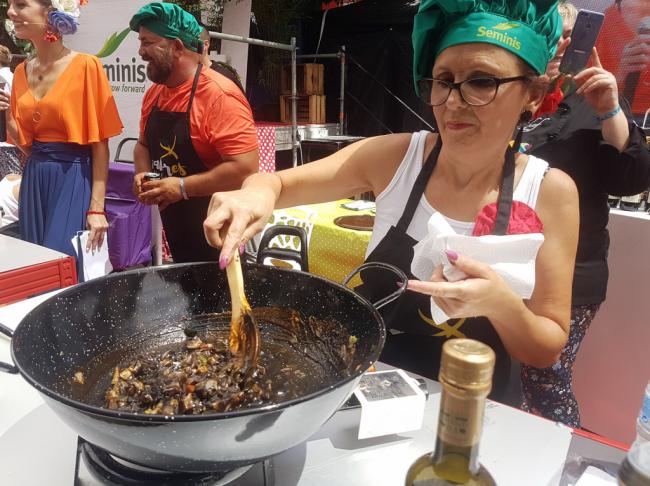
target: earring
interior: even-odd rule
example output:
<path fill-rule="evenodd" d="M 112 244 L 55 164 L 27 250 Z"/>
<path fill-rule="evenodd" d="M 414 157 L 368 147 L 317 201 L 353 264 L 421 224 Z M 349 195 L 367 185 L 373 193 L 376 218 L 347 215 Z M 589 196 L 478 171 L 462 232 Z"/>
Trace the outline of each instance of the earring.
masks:
<path fill-rule="evenodd" d="M 54 30 L 48 25 L 44 35 L 44 39 L 49 42 L 55 42 L 61 39 L 61 35 L 57 32 L 59 31 Z"/>

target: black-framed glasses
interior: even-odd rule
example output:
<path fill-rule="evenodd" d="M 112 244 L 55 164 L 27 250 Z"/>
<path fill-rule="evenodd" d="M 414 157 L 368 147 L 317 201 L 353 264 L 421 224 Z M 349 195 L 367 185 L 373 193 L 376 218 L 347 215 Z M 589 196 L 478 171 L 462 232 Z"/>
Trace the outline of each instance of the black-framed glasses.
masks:
<path fill-rule="evenodd" d="M 524 76 L 508 77 L 502 78 L 487 76 L 472 78 L 459 82 L 453 82 L 435 78 L 420 78 L 417 83 L 419 97 L 426 103 L 433 106 L 440 106 L 446 102 L 452 90 L 458 90 L 463 100 L 468 104 L 472 106 L 483 106 L 489 104 L 495 99 L 500 85 L 517 81 L 530 81 L 530 77 Z"/>

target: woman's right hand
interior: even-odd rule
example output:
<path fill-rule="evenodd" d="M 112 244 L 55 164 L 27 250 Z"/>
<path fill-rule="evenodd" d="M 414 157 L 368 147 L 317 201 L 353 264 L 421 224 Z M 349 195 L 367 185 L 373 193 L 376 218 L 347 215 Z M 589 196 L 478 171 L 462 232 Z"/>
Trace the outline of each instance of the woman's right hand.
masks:
<path fill-rule="evenodd" d="M 2 90 L 0 90 L 0 111 L 5 111 L 9 109 L 10 107 L 10 94 Z"/>
<path fill-rule="evenodd" d="M 210 245 L 221 249 L 219 262 L 222 269 L 226 267 L 235 251 L 236 251 L 256 234 L 263 230 L 271 217 L 276 201 L 276 193 L 270 188 L 256 187 L 227 192 L 218 192 L 212 196 L 208 212 L 208 216 L 204 223 L 204 230 L 207 241 Z"/>

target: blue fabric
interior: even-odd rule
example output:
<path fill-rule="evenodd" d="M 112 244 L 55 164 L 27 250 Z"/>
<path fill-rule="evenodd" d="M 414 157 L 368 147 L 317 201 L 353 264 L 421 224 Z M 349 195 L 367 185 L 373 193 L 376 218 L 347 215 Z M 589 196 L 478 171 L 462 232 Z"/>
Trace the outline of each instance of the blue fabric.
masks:
<path fill-rule="evenodd" d="M 72 256 L 76 256 L 71 240 L 78 232 L 86 229 L 86 213 L 90 203 L 92 179 L 91 150 L 90 146 L 67 143 L 46 143 L 35 141 L 24 171 L 20 189 L 19 219 L 22 239 Z"/>

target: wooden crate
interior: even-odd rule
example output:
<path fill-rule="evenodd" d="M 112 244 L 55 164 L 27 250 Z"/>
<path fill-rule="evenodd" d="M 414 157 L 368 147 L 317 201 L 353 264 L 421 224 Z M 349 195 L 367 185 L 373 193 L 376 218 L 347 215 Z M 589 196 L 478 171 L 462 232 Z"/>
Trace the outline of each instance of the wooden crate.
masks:
<path fill-rule="evenodd" d="M 310 64 L 298 64 L 296 67 L 296 76 L 297 94 L 302 95 L 320 95 L 324 94 L 324 64 L 308 63 Z M 291 94 L 291 65 L 283 65 L 281 69 L 281 94 Z"/>
<path fill-rule="evenodd" d="M 325 101 L 326 97 L 323 95 L 299 95 L 297 101 L 297 123 L 315 123 L 320 124 L 325 123 Z M 280 95 L 280 108 L 281 122 L 286 123 L 291 123 L 291 95 Z"/>

